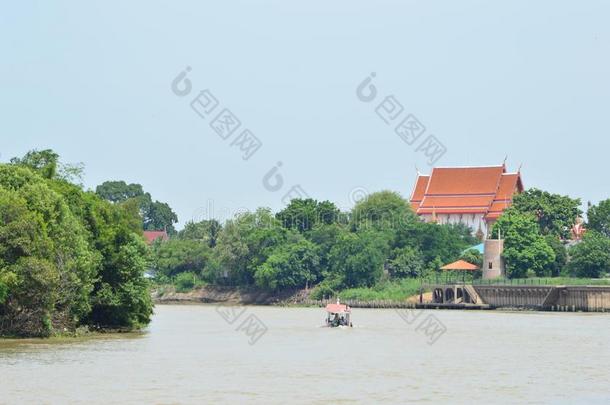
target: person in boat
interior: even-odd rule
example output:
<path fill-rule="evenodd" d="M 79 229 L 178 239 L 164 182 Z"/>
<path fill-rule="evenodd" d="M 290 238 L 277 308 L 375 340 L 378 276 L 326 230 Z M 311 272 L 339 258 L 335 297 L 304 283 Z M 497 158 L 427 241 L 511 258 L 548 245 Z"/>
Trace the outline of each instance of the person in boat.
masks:
<path fill-rule="evenodd" d="M 337 314 L 335 314 L 333 319 L 331 323 L 332 326 L 338 326 L 340 322 L 339 317 L 339 315 Z"/>

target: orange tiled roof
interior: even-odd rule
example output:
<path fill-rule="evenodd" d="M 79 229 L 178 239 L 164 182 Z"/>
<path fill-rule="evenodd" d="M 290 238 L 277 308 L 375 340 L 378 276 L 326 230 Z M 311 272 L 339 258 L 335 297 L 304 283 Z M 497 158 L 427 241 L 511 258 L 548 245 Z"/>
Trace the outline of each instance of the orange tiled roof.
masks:
<path fill-rule="evenodd" d="M 420 202 L 423 198 L 430 176 L 424 175 L 419 175 L 417 179 L 415 187 L 411 196 L 411 202 Z"/>
<path fill-rule="evenodd" d="M 491 220 L 496 219 L 502 214 L 502 212 L 512 204 L 512 199 L 515 193 L 519 193 L 523 191 L 523 185 L 521 180 L 520 173 L 506 173 L 502 175 L 496 196 L 486 215 L 486 218 Z"/>
<path fill-rule="evenodd" d="M 458 261 L 448 264 L 442 267 L 441 266 L 441 270 L 458 270 L 473 271 L 481 269 L 477 266 L 463 260 L 458 260 Z"/>
<path fill-rule="evenodd" d="M 410 200 L 412 207 L 417 214 L 451 214 L 480 213 L 489 219 L 497 218 L 512 202 L 512 195 L 523 190 L 520 173 L 506 173 L 505 165 L 499 166 L 454 168 L 434 168 L 431 175 L 419 175 Z"/>
<path fill-rule="evenodd" d="M 500 183 L 496 197 L 498 199 L 511 199 L 517 189 L 519 192 L 523 191 L 523 187 L 521 183 L 520 174 L 518 173 L 506 173 L 501 176 Z"/>
<path fill-rule="evenodd" d="M 504 210 L 505 209 L 509 207 L 512 202 L 512 200 L 503 200 L 501 201 L 494 201 L 487 211 L 486 218 L 493 219 L 499 217 Z"/>
<path fill-rule="evenodd" d="M 454 195 L 491 194 L 495 195 L 501 175 L 504 171 L 504 166 L 492 166 L 490 167 L 447 168 L 434 168 L 431 175 L 425 195 Z"/>
<path fill-rule="evenodd" d="M 160 238 L 163 242 L 169 240 L 169 236 L 165 230 L 161 230 L 163 231 L 145 231 L 144 230 L 143 235 L 147 244 L 151 244 L 156 240 Z"/>

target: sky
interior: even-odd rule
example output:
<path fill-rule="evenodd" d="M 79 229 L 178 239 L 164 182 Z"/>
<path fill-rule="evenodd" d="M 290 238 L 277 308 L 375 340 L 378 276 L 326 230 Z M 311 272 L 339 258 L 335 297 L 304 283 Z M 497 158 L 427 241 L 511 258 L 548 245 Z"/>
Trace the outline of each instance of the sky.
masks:
<path fill-rule="evenodd" d="M 349 0 L 295 2 L 222 0 L 212 1 L 34 1 L 4 2 L 0 9 L 0 162 L 31 150 L 51 148 L 60 154 L 63 162 L 85 164 L 84 186 L 89 189 L 109 179 L 139 183 L 158 200 L 170 203 L 181 222 L 213 218 L 224 220 L 239 212 L 265 206 L 279 211 L 290 196 L 303 196 L 332 201 L 345 210 L 365 194 L 389 188 L 409 198 L 418 171 L 428 174 L 433 166 L 501 165 L 504 159 L 510 172 L 521 168 L 524 185 L 597 202 L 610 196 L 609 156 L 610 146 L 610 1 L 371 1 Z M 403 121 L 412 125 L 410 135 L 396 134 Z M 228 110 L 241 125 L 223 125 Z"/>

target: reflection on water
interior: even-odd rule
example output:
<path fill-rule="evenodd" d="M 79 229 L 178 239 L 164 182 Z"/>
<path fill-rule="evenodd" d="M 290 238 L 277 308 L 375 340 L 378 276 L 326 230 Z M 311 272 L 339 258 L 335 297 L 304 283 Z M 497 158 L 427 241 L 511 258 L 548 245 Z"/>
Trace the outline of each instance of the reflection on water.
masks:
<path fill-rule="evenodd" d="M 247 311 L 263 321 L 268 331 L 252 346 L 247 335 L 228 322 L 211 306 L 157 306 L 153 321 L 144 333 L 103 335 L 90 338 L 44 340 L 0 341 L 0 403 L 300 403 L 404 403 L 410 401 L 433 403 L 443 401 L 450 403 L 570 403 L 574 402 L 607 403 L 609 398 L 610 318 L 603 314 L 527 313 L 452 311 L 431 311 L 446 328 L 446 332 L 431 346 L 426 336 L 407 323 L 393 310 L 353 310 L 354 328 L 338 329 L 322 328 L 324 313 L 320 309 L 249 307 Z"/>

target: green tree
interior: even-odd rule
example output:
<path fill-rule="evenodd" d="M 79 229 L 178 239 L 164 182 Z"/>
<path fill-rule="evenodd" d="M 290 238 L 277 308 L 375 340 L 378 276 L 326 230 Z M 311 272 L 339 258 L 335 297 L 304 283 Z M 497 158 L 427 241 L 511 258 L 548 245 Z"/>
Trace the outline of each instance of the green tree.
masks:
<path fill-rule="evenodd" d="M 602 234 L 607 237 L 610 237 L 610 199 L 600 201 L 598 205 L 594 205 L 590 206 L 587 212 L 588 224 L 588 228 L 596 231 Z"/>
<path fill-rule="evenodd" d="M 448 261 L 444 261 L 439 257 L 438 256 L 427 262 L 426 274 L 434 274 L 438 275 L 442 274 L 441 267 Z"/>
<path fill-rule="evenodd" d="M 541 234 L 536 218 L 531 214 L 524 214 L 514 210 L 508 209 L 504 213 L 497 221 L 493 228 L 494 235 L 500 229 L 504 239 L 504 250 L 503 255 L 506 261 L 506 266 L 507 276 L 511 278 L 522 278 L 527 276 L 528 271 L 532 271 L 538 276 L 549 276 L 550 265 L 555 261 L 555 253 Z"/>
<path fill-rule="evenodd" d="M 167 203 L 157 201 L 153 201 L 152 196 L 144 191 L 140 184 L 128 184 L 123 181 L 107 181 L 96 187 L 96 193 L 102 198 L 113 203 L 129 203 L 134 200 L 138 203 L 144 230 L 166 230 L 170 235 L 176 233 L 174 224 L 178 222 L 178 217 Z"/>
<path fill-rule="evenodd" d="M 260 208 L 252 213 L 245 213 L 232 220 L 226 222 L 218 237 L 217 245 L 214 250 L 213 260 L 216 265 L 210 269 L 214 273 L 209 276 L 219 283 L 225 283 L 237 285 L 254 285 L 254 275 L 256 268 L 264 263 L 275 248 L 287 240 L 288 230 L 284 229 L 268 208 Z"/>
<path fill-rule="evenodd" d="M 434 223 L 426 223 L 417 221 L 400 228 L 397 233 L 395 248 L 401 248 L 407 246 L 415 248 L 422 252 L 423 258 L 427 268 L 436 267 L 436 259 L 445 264 L 455 260 L 459 257 L 462 251 L 479 242 L 471 234 L 469 228 L 459 225 L 441 225 Z"/>
<path fill-rule="evenodd" d="M 345 227 L 337 223 L 332 224 L 318 224 L 305 236 L 317 246 L 320 260 L 320 269 L 329 269 L 329 259 L 332 248 L 336 245 L 339 238 L 343 235 L 348 232 Z"/>
<path fill-rule="evenodd" d="M 213 264 L 209 269 L 210 273 L 208 277 L 218 284 L 233 284 L 242 285 L 251 283 L 251 277 L 248 273 L 248 267 L 250 251 L 246 238 L 246 233 L 247 229 L 237 220 L 228 220 L 219 235 L 217 244 L 213 252 L 212 260 Z"/>
<path fill-rule="evenodd" d="M 475 265 L 479 267 L 479 270 L 474 271 L 469 273 L 473 279 L 481 278 L 482 274 L 483 256 L 477 249 L 468 249 L 462 253 L 459 259 L 463 260 L 467 262 Z M 456 278 L 460 278 L 459 274 Z M 460 276 L 464 278 L 464 275 Z"/>
<path fill-rule="evenodd" d="M 553 235 L 546 235 L 545 239 L 547 243 L 553 250 L 555 254 L 555 259 L 549 266 L 549 270 L 544 272 L 554 277 L 557 277 L 563 274 L 566 267 L 567 261 L 567 253 L 566 249 L 564 245 L 558 237 Z"/>
<path fill-rule="evenodd" d="M 21 158 L 14 157 L 10 161 L 11 164 L 26 167 L 36 172 L 46 179 L 56 179 L 74 182 L 75 181 L 81 181 L 83 176 L 84 166 L 82 163 L 72 164 L 67 164 L 60 162 L 58 154 L 49 148 L 41 151 L 35 150 L 27 152 L 25 156 Z"/>
<path fill-rule="evenodd" d="M 96 265 L 100 260 L 89 247 L 86 238 L 86 230 L 69 209 L 62 198 L 48 186 L 43 178 L 28 169 L 12 165 L 0 165 L 0 282 L 3 286 L 3 302 L 0 306 L 0 334 L 47 336 L 56 328 L 74 328 L 87 314 L 90 309 L 89 294 L 92 288 Z"/>
<path fill-rule="evenodd" d="M 103 267 L 92 296 L 93 309 L 89 318 L 89 323 L 105 327 L 116 327 L 137 328 L 147 324 L 152 313 L 152 302 L 148 288 L 148 282 L 142 277 L 147 267 L 147 248 L 142 238 L 130 232 L 120 244 L 116 244 L 111 255 L 112 262 Z"/>
<path fill-rule="evenodd" d="M 172 239 L 165 242 L 160 241 L 153 244 L 152 249 L 152 264 L 157 274 L 169 278 L 173 277 L 180 273 L 188 272 L 202 276 L 207 263 L 211 255 L 211 247 L 205 242 L 194 240 Z"/>
<path fill-rule="evenodd" d="M 58 193 L 62 194 L 70 209 L 81 221 L 89 231 L 89 241 L 95 253 L 101 257 L 101 264 L 97 268 L 97 273 L 90 297 L 92 307 L 84 322 L 96 326 L 112 328 L 134 329 L 147 325 L 152 314 L 152 303 L 147 282 L 144 277 L 145 270 L 149 267 L 148 258 L 148 249 L 143 242 L 142 233 L 142 225 L 139 215 L 138 205 L 129 200 L 119 204 L 112 204 L 100 198 L 96 193 L 84 192 L 79 188 L 64 181 L 54 181 L 51 185 Z"/>
<path fill-rule="evenodd" d="M 96 193 L 102 198 L 114 203 L 119 203 L 134 198 L 139 197 L 144 195 L 143 187 L 139 184 L 128 184 L 123 181 L 107 181 L 96 187 Z"/>
<path fill-rule="evenodd" d="M 0 305 L 4 304 L 8 295 L 9 289 L 9 284 L 11 284 L 15 282 L 13 273 L 13 279 L 11 280 L 7 274 L 1 271 L 0 272 Z"/>
<path fill-rule="evenodd" d="M 211 220 L 204 220 L 197 222 L 187 222 L 182 230 L 178 232 L 178 238 L 185 240 L 193 240 L 202 241 L 208 244 L 211 249 L 216 245 L 219 233 L 223 227 L 217 220 L 213 219 Z"/>
<path fill-rule="evenodd" d="M 26 155 L 21 158 L 14 157 L 10 160 L 11 164 L 25 166 L 39 173 L 43 177 L 47 179 L 52 179 L 56 177 L 58 171 L 59 159 L 59 155 L 50 149 L 46 149 L 41 151 L 33 150 L 26 153 Z"/>
<path fill-rule="evenodd" d="M 589 230 L 584 236 L 582 242 L 572 247 L 569 251 L 570 260 L 569 267 L 572 274 L 578 277 L 598 278 L 610 272 L 610 239 L 596 231 Z"/>
<path fill-rule="evenodd" d="M 263 264 L 257 267 L 255 274 L 256 284 L 260 287 L 271 290 L 277 290 L 291 288 L 305 287 L 316 280 L 319 272 L 318 268 L 319 260 L 316 247 L 312 242 L 300 237 L 279 246 L 275 249 Z"/>
<path fill-rule="evenodd" d="M 83 191 L 82 186 L 71 183 L 82 174 L 82 166 L 61 164 L 58 154 L 50 150 L 28 152 L 23 158 L 14 158 L 9 165 L 0 164 L 0 335 L 47 336 L 59 330 L 73 330 L 80 325 L 93 325 L 133 329 L 148 323 L 152 310 L 152 303 L 144 271 L 147 267 L 148 250 L 143 241 L 139 204 L 129 199 L 120 204 L 110 204 L 92 192 Z"/>
<path fill-rule="evenodd" d="M 190 291 L 194 288 L 200 283 L 200 279 L 198 275 L 194 273 L 190 272 L 183 272 L 178 274 L 175 278 L 175 284 L 177 292 L 186 292 Z"/>
<path fill-rule="evenodd" d="M 418 249 L 408 246 L 401 249 L 397 249 L 394 253 L 394 257 L 389 262 L 388 268 L 391 276 L 395 278 L 414 278 L 424 276 L 425 270 L 425 265 L 422 253 Z"/>
<path fill-rule="evenodd" d="M 162 202 L 150 200 L 150 194 L 146 193 L 144 203 L 142 204 L 143 210 L 143 226 L 144 230 L 166 230 L 168 234 L 176 234 L 174 224 L 178 222 L 178 217 L 168 204 Z"/>
<path fill-rule="evenodd" d="M 287 207 L 276 214 L 276 218 L 280 221 L 283 226 L 290 229 L 295 229 L 301 232 L 309 231 L 317 224 L 331 224 L 337 222 L 339 217 L 339 211 L 334 204 L 328 201 L 319 202 L 311 198 L 307 199 L 295 199 L 291 200 Z"/>
<path fill-rule="evenodd" d="M 570 230 L 576 218 L 582 214 L 582 212 L 579 207 L 582 202 L 578 199 L 573 199 L 569 197 L 551 193 L 533 188 L 515 196 L 511 209 L 523 214 L 531 214 L 536 218 L 540 231 L 544 235 L 555 235 L 565 239 L 569 237 Z"/>
<path fill-rule="evenodd" d="M 345 287 L 371 286 L 380 280 L 383 275 L 383 267 L 389 252 L 389 242 L 386 234 L 373 231 L 364 231 L 359 233 L 350 233 L 342 234 L 337 243 L 332 249 L 330 255 L 330 277 L 337 279 Z"/>
<path fill-rule="evenodd" d="M 369 195 L 354 206 L 351 212 L 350 224 L 353 230 L 370 228 L 377 229 L 394 230 L 406 224 L 412 223 L 419 220 L 413 212 L 408 201 L 401 197 L 398 193 L 390 191 L 381 191 Z"/>
<path fill-rule="evenodd" d="M 483 256 L 478 250 L 474 249 L 470 249 L 465 251 L 461 254 L 460 259 L 480 267 L 481 269 L 483 262 Z"/>
<path fill-rule="evenodd" d="M 317 206 L 317 210 L 316 223 L 322 223 L 320 224 L 330 225 L 342 220 L 341 219 L 341 213 L 334 203 L 327 201 L 320 201 Z"/>

